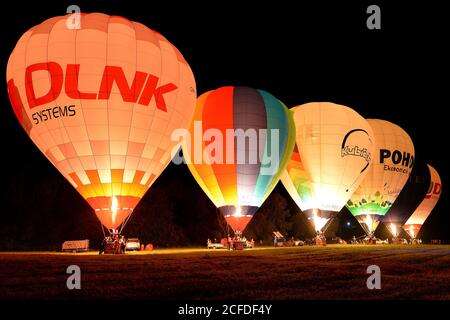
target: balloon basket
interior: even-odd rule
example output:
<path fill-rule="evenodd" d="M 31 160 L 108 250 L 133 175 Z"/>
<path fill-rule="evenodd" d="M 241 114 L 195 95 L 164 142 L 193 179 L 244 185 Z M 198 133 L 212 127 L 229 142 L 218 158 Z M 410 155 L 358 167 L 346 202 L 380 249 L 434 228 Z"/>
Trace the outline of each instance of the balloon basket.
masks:
<path fill-rule="evenodd" d="M 373 234 L 369 234 L 368 236 L 369 238 L 366 243 L 368 245 L 376 245 L 376 239 Z"/>
<path fill-rule="evenodd" d="M 326 237 L 325 237 L 322 235 L 317 235 L 315 238 L 315 245 L 318 246 L 326 246 Z"/>
<path fill-rule="evenodd" d="M 123 254 L 125 253 L 119 244 L 115 243 L 108 243 L 105 245 L 105 249 L 104 253 L 107 254 Z"/>

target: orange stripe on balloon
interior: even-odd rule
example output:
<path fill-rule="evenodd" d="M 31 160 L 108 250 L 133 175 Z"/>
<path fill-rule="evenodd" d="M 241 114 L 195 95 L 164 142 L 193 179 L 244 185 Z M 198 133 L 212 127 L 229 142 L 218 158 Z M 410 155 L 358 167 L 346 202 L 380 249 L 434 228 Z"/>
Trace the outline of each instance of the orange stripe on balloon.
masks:
<path fill-rule="evenodd" d="M 98 171 L 96 170 L 86 170 L 85 172 L 89 179 L 92 185 L 93 184 L 101 184 L 100 177 L 99 179 Z"/>
<path fill-rule="evenodd" d="M 137 184 L 133 183 L 113 183 L 115 190 L 120 190 L 120 193 L 114 193 L 114 195 L 129 196 L 142 197 L 153 181 L 155 180 L 156 176 L 152 175 L 148 181 L 146 185 Z M 77 187 L 77 190 L 84 198 L 100 196 L 100 195 L 111 196 L 113 195 L 113 190 L 110 183 L 105 183 L 101 184 L 96 182 L 95 184 L 81 185 Z"/>
<path fill-rule="evenodd" d="M 148 188 L 149 188 L 151 184 L 152 184 L 156 177 L 154 174 L 151 174 L 146 184 L 144 185 Z"/>
<path fill-rule="evenodd" d="M 75 183 L 79 186 L 83 185 L 77 174 L 74 172 L 70 173 L 69 174 L 69 175 Z"/>
<path fill-rule="evenodd" d="M 212 92 L 207 98 L 204 106 L 202 118 L 203 120 L 203 132 L 209 129 L 216 129 L 222 132 L 223 141 L 223 163 L 220 164 L 216 163 L 210 164 L 213 170 L 217 179 L 220 189 L 224 198 L 225 203 L 237 203 L 237 184 L 236 165 L 234 160 L 232 164 L 226 164 L 226 152 L 235 152 L 234 139 L 227 146 L 226 139 L 226 129 L 234 129 L 233 112 L 233 97 L 234 87 L 223 87 Z"/>
<path fill-rule="evenodd" d="M 111 179 L 112 183 L 119 183 L 123 182 L 123 179 L 124 169 L 111 169 Z"/>
<path fill-rule="evenodd" d="M 141 181 L 145 173 L 146 172 L 142 171 L 136 170 L 133 180 L 132 184 L 140 184 Z"/>
<path fill-rule="evenodd" d="M 207 98 L 213 91 L 210 91 L 203 94 L 198 98 L 196 107 L 191 124 L 189 128 L 190 138 L 188 141 L 183 141 L 183 154 L 186 160 L 189 169 L 202 189 L 216 206 L 217 207 L 225 205 L 222 194 L 218 186 L 218 182 L 210 165 L 202 162 L 200 163 L 194 163 L 195 160 L 194 155 L 195 149 L 194 140 L 194 124 L 199 121 L 202 121 L 202 117 L 204 105 Z M 204 147 L 204 143 L 202 139 L 200 152 Z M 201 158 L 202 154 L 200 154 Z"/>

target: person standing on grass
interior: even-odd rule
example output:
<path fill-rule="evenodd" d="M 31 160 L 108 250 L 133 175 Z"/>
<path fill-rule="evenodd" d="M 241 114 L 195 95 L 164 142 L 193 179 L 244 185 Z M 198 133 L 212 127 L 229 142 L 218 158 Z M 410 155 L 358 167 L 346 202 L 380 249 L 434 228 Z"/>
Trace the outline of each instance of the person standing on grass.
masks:
<path fill-rule="evenodd" d="M 100 247 L 99 254 L 103 254 L 105 252 L 106 242 L 106 237 L 104 237 L 101 243 Z"/>
<path fill-rule="evenodd" d="M 122 234 L 120 241 L 120 246 L 121 252 L 119 253 L 125 254 L 126 248 L 126 240 L 124 236 Z"/>
<path fill-rule="evenodd" d="M 114 254 L 118 254 L 120 249 L 119 244 L 119 240 L 117 236 L 118 235 L 114 235 L 113 239 L 114 253 Z"/>

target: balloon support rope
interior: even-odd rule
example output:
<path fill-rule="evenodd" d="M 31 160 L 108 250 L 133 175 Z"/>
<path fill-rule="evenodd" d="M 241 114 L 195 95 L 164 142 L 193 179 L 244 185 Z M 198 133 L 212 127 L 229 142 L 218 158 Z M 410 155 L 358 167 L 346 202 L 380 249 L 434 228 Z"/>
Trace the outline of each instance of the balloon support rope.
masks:
<path fill-rule="evenodd" d="M 131 213 L 125 220 L 121 225 L 119 230 L 119 234 L 121 234 L 123 229 L 129 220 L 132 215 L 133 215 L 134 211 L 134 209 Z"/>
<path fill-rule="evenodd" d="M 103 237 L 106 238 L 106 236 L 103 224 L 100 222 L 101 230 L 102 228 Z"/>

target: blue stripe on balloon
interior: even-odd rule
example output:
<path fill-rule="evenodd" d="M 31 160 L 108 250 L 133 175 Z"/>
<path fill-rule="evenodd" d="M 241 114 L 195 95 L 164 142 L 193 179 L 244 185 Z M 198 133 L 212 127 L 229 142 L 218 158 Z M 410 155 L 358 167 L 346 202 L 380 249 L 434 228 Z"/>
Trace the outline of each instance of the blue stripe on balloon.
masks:
<path fill-rule="evenodd" d="M 267 164 L 268 159 L 265 155 L 271 150 L 271 129 L 278 129 L 279 131 L 278 165 L 279 165 L 284 155 L 285 150 L 288 138 L 288 130 L 289 126 L 285 111 L 280 101 L 270 94 L 262 90 L 257 90 L 262 96 L 266 110 L 267 116 L 267 135 L 265 149 L 261 167 L 269 167 L 270 164 Z M 267 175 L 259 174 L 255 189 L 255 199 L 263 199 L 278 169 L 273 174 Z"/>

